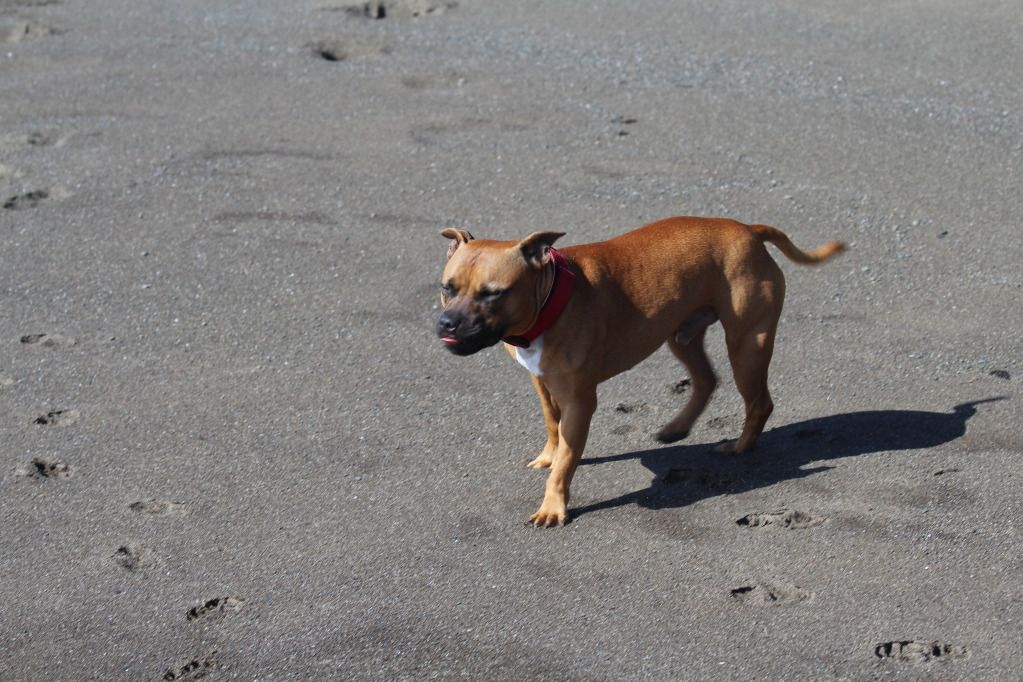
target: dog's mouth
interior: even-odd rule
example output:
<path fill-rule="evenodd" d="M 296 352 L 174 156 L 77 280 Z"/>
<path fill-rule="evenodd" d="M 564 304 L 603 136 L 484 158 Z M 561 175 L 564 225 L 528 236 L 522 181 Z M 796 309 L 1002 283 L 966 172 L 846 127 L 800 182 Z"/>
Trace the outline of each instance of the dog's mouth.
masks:
<path fill-rule="evenodd" d="M 498 343 L 501 339 L 501 335 L 486 327 L 472 333 L 455 336 L 448 334 L 439 335 L 440 342 L 451 352 L 460 356 L 470 355 Z"/>

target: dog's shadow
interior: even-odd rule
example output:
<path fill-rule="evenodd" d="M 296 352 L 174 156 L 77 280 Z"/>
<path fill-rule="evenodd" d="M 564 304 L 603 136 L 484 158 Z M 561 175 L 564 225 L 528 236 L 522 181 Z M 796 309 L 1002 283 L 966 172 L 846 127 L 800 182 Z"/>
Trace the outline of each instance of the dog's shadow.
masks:
<path fill-rule="evenodd" d="M 654 509 L 682 507 L 708 497 L 742 492 L 774 484 L 782 481 L 806 477 L 834 468 L 818 463 L 827 460 L 880 452 L 923 449 L 938 446 L 961 437 L 966 432 L 966 423 L 975 414 L 977 405 L 1004 399 L 997 397 L 958 404 L 951 413 L 902 410 L 867 411 L 834 415 L 782 426 L 765 432 L 752 453 L 741 455 L 723 455 L 714 453 L 708 444 L 671 446 L 583 460 L 580 465 L 590 466 L 638 458 L 655 476 L 649 487 L 611 499 L 575 508 L 571 512 L 576 516 L 596 511 L 631 504 Z M 804 469 L 811 462 L 819 465 Z"/>

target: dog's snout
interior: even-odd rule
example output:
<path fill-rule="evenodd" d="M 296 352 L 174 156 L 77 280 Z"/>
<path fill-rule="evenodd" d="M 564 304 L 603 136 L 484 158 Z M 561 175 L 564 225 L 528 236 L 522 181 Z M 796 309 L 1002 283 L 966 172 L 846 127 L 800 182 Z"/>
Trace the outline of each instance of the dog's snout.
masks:
<path fill-rule="evenodd" d="M 469 312 L 455 309 L 443 311 L 437 320 L 436 331 L 440 341 L 448 350 L 458 355 L 470 355 L 482 349 L 496 344 L 503 334 L 490 328 L 483 320 Z"/>
<path fill-rule="evenodd" d="M 459 326 L 460 319 L 454 315 L 449 310 L 440 316 L 437 327 L 439 333 L 453 335 Z"/>

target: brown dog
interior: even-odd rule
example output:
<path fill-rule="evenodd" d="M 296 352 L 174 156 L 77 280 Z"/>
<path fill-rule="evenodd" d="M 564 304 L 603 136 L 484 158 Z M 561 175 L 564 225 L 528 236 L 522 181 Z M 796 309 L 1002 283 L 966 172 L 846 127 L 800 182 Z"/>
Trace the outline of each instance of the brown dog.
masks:
<path fill-rule="evenodd" d="M 529 369 L 543 408 L 548 442 L 529 467 L 550 468 L 543 503 L 529 521 L 539 527 L 566 523 L 570 481 L 583 453 L 597 399 L 597 384 L 631 368 L 665 343 L 690 373 L 692 388 L 687 405 L 656 436 L 666 443 L 685 438 L 718 383 L 703 346 L 707 326 L 720 319 L 736 383 L 746 405 L 745 425 L 738 440 L 718 446 L 717 451 L 741 453 L 753 447 L 773 408 L 766 380 L 785 290 L 784 275 L 763 244 L 771 241 L 789 259 L 802 264 L 820 263 L 846 247 L 835 241 L 809 252 L 796 248 L 782 231 L 765 225 L 746 225 L 727 219 L 682 217 L 661 220 L 607 241 L 568 247 L 562 255 L 551 247 L 563 232 L 534 232 L 519 242 L 475 239 L 467 231 L 448 228 L 440 233 L 451 240 L 442 279 L 443 312 L 436 327 L 441 340 L 454 354 L 469 355 L 503 340 L 514 357 Z"/>

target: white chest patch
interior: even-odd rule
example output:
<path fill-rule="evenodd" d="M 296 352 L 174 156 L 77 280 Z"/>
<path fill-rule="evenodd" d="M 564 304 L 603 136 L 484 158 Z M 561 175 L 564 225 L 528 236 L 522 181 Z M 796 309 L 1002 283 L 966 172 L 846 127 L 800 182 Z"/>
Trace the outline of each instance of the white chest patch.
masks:
<path fill-rule="evenodd" d="M 532 341 L 529 348 L 515 348 L 515 355 L 518 362 L 529 371 L 536 376 L 541 376 L 543 373 L 540 368 L 543 346 L 543 335 L 541 335 Z"/>

